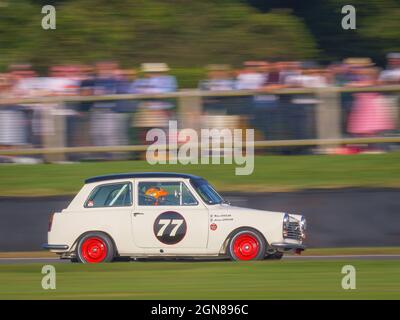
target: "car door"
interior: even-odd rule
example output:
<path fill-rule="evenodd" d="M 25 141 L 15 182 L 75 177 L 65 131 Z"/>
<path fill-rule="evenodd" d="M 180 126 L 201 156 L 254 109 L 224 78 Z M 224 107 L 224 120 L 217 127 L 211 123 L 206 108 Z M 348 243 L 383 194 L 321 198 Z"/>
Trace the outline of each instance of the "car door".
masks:
<path fill-rule="evenodd" d="M 143 248 L 165 248 L 182 249 L 182 252 L 186 252 L 188 248 L 206 248 L 208 239 L 208 210 L 202 202 L 198 198 L 191 186 L 185 180 L 173 179 L 136 179 L 135 184 L 136 193 L 135 198 L 136 205 L 132 220 L 133 237 L 136 246 Z"/>

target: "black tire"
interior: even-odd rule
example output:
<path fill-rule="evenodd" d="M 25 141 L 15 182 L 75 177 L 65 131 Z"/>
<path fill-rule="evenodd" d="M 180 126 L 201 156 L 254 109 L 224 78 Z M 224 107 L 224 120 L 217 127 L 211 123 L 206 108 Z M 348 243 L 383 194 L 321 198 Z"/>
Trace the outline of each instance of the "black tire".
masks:
<path fill-rule="evenodd" d="M 237 231 L 232 235 L 229 241 L 227 248 L 227 253 L 230 259 L 234 261 L 239 261 L 246 260 L 244 261 L 255 260 L 260 260 L 264 259 L 267 245 L 265 240 L 263 236 L 257 231 L 253 229 L 248 228 L 244 228 Z M 251 239 L 250 243 L 254 244 L 255 240 L 257 244 L 253 246 L 249 245 L 246 242 L 240 241 L 242 238 L 247 236 Z M 252 248 L 247 252 L 244 251 L 238 243 L 238 242 L 243 243 L 244 247 L 249 246 Z"/>
<path fill-rule="evenodd" d="M 267 254 L 265 258 L 265 259 L 272 260 L 281 260 L 284 254 L 281 252 L 276 252 L 272 254 Z"/>
<path fill-rule="evenodd" d="M 76 258 L 79 262 L 84 263 L 101 263 L 112 262 L 115 256 L 116 251 L 113 242 L 110 237 L 103 233 L 99 232 L 90 232 L 81 237 L 77 244 L 76 251 Z M 93 249 L 90 253 L 87 253 L 91 250 L 88 250 L 88 245 L 92 241 L 97 241 L 94 243 L 99 244 L 96 248 L 93 246 L 89 247 Z M 100 251 L 97 250 L 101 250 L 100 255 L 96 253 Z M 89 256 L 93 253 L 93 257 Z M 99 255 L 98 257 L 95 256 Z"/>

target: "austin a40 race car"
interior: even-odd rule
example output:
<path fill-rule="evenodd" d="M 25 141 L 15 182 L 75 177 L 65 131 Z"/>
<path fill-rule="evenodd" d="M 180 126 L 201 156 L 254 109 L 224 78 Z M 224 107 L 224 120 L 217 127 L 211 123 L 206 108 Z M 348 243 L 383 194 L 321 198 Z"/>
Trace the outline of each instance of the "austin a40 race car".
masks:
<path fill-rule="evenodd" d="M 258 260 L 267 258 L 280 259 L 284 252 L 295 251 L 299 253 L 306 248 L 302 243 L 305 236 L 306 222 L 304 217 L 300 215 L 251 209 L 233 206 L 226 202 L 208 182 L 200 177 L 186 174 L 172 173 L 128 173 L 115 175 L 100 176 L 87 179 L 84 186 L 66 209 L 52 215 L 49 222 L 48 243 L 43 246 L 65 258 L 85 263 L 109 262 L 118 257 L 145 258 L 154 257 L 209 257 L 226 256 L 233 260 Z"/>

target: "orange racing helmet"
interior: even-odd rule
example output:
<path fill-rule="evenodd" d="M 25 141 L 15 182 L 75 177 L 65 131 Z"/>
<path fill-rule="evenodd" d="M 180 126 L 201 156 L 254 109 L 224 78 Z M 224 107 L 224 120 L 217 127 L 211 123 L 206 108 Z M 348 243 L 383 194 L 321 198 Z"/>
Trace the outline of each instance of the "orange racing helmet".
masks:
<path fill-rule="evenodd" d="M 159 187 L 152 187 L 147 190 L 146 189 L 145 195 L 153 198 L 156 200 L 154 204 L 154 205 L 158 205 L 160 200 L 163 201 L 168 194 L 169 193 L 165 190 Z"/>

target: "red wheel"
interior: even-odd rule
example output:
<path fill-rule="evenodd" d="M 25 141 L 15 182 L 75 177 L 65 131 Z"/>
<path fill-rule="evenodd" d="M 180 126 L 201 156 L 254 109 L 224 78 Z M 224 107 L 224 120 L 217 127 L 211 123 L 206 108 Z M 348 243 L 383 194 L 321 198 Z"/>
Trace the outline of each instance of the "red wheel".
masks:
<path fill-rule="evenodd" d="M 266 249 L 265 241 L 262 236 L 257 233 L 259 232 L 252 231 L 241 231 L 235 234 L 232 238 L 230 242 L 229 248 L 229 252 L 230 257 L 234 260 L 240 260 L 244 261 L 253 260 L 259 260 L 263 258 L 265 254 L 265 247 Z"/>
<path fill-rule="evenodd" d="M 88 263 L 94 263 L 109 262 L 113 260 L 114 256 L 114 246 L 112 240 L 106 235 L 102 233 L 98 232 L 93 232 L 84 236 L 79 240 L 76 251 L 76 257 L 79 262 Z"/>
<path fill-rule="evenodd" d="M 249 260 L 254 259 L 257 255 L 259 251 L 259 243 L 257 239 L 251 235 L 249 234 L 243 234 L 236 238 L 234 244 L 233 242 L 235 256 L 240 260 Z"/>
<path fill-rule="evenodd" d="M 105 243 L 102 239 L 94 237 L 93 238 L 89 238 L 85 240 L 82 244 L 81 249 L 81 253 L 86 262 L 91 263 L 98 263 L 103 261 L 107 255 L 107 247 Z"/>

